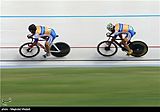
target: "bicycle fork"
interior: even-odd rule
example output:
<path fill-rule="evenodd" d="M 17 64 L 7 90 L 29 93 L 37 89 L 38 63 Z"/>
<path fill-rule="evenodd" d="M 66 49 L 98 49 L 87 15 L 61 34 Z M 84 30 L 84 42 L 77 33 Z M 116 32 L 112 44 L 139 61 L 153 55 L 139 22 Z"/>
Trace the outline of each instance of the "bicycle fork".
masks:
<path fill-rule="evenodd" d="M 107 45 L 104 49 L 107 51 L 108 50 L 110 50 L 111 44 L 111 42 L 107 41 L 106 44 Z"/>

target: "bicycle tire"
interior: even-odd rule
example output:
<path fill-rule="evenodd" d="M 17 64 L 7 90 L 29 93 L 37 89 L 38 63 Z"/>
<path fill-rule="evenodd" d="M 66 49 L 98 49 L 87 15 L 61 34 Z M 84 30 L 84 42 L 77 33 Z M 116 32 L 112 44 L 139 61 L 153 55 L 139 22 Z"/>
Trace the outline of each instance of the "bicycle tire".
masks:
<path fill-rule="evenodd" d="M 134 41 L 130 43 L 129 46 L 133 51 L 133 53 L 131 55 L 135 57 L 139 57 L 143 56 L 148 52 L 148 48 L 147 44 L 141 41 Z"/>
<path fill-rule="evenodd" d="M 52 55 L 56 57 L 63 57 L 69 54 L 70 50 L 70 46 L 67 44 L 63 42 L 59 42 L 55 43 L 56 47 L 61 51 L 59 52 L 51 52 Z M 51 51 L 55 51 L 56 50 L 54 46 L 52 44 L 51 49 Z"/>
<path fill-rule="evenodd" d="M 38 54 L 40 51 L 40 47 L 36 45 L 37 46 L 34 46 L 36 50 L 37 48 L 37 52 L 32 55 L 29 56 L 25 54 L 22 52 L 22 51 L 24 47 L 27 52 L 29 52 L 27 50 L 28 46 L 26 49 L 25 47 L 26 45 L 29 46 L 30 44 L 34 44 L 30 42 L 26 43 L 24 43 L 24 44 L 20 46 L 19 51 L 19 52 L 23 57 L 30 58 L 35 57 L 37 54 L 38 56 Z"/>
<path fill-rule="evenodd" d="M 103 41 L 99 43 L 97 47 L 97 49 L 98 53 L 102 55 L 103 56 L 107 57 L 112 56 L 117 53 L 118 49 L 117 45 L 114 43 L 110 41 Z M 102 50 L 107 51 L 109 51 L 111 46 L 114 48 L 112 49 L 115 49 L 113 53 L 109 54 L 108 55 L 106 51 L 106 54 L 102 53 L 102 51 L 100 50 L 102 47 Z M 101 47 L 102 44 L 106 45 L 104 44 L 108 43 L 108 45 L 111 44 L 110 47 L 105 47 L 107 46 Z"/>

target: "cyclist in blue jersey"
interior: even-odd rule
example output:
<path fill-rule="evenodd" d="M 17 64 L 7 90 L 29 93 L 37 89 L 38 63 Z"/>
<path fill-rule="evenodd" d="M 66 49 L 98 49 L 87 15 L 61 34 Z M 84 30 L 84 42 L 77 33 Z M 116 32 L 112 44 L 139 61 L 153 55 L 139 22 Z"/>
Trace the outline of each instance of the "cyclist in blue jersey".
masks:
<path fill-rule="evenodd" d="M 132 26 L 125 24 L 118 23 L 114 25 L 111 23 L 110 22 L 107 26 L 107 29 L 112 32 L 111 33 L 110 35 L 114 34 L 112 40 L 113 42 L 115 40 L 118 35 L 122 40 L 120 43 L 124 45 L 124 47 L 128 50 L 127 55 L 131 55 L 133 52 L 132 48 L 131 50 L 130 48 L 127 43 L 127 42 L 131 40 L 131 39 L 136 33 L 133 28 Z M 125 37 L 123 37 L 123 34 L 125 34 Z"/>
<path fill-rule="evenodd" d="M 54 30 L 51 28 L 50 28 L 43 26 L 37 26 L 33 24 L 31 24 L 28 28 L 28 29 L 31 33 L 32 35 L 30 36 L 34 37 L 35 40 L 34 41 L 33 45 L 29 47 L 33 47 L 33 46 L 38 44 L 39 37 L 40 38 L 47 37 L 49 38 L 45 38 L 46 40 L 45 44 L 45 48 L 46 54 L 42 56 L 45 58 L 49 56 L 50 56 L 50 48 L 54 39 L 56 38 L 56 34 Z"/>

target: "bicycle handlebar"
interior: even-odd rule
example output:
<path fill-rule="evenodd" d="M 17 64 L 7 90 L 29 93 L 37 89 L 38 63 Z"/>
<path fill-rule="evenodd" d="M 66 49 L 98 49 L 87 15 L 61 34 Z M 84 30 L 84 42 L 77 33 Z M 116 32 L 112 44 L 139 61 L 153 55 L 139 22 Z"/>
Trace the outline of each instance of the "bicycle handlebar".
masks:
<path fill-rule="evenodd" d="M 108 31 L 106 34 L 106 36 L 109 37 L 108 40 L 111 40 L 109 39 L 114 37 L 113 36 L 112 37 Z"/>

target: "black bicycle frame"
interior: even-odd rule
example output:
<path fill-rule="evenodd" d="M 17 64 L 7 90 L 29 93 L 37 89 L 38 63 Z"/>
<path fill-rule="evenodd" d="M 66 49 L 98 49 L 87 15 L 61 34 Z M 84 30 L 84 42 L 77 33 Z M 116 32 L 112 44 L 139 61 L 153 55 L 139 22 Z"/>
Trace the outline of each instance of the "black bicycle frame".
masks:
<path fill-rule="evenodd" d="M 121 48 L 122 48 L 123 51 L 129 51 L 118 42 L 115 40 L 123 40 L 119 38 L 117 39 L 114 40 L 116 41 L 112 41 L 119 46 Z M 111 38 L 113 38 L 113 36 L 109 36 L 108 42 L 110 39 Z M 131 41 L 127 42 L 130 43 L 130 42 Z M 110 47 L 110 46 L 109 45 L 109 47 Z"/>
<path fill-rule="evenodd" d="M 123 40 L 121 39 L 116 39 L 114 42 L 115 43 L 121 48 L 122 48 L 123 51 L 129 51 L 124 47 L 118 42 L 116 40 Z"/>

